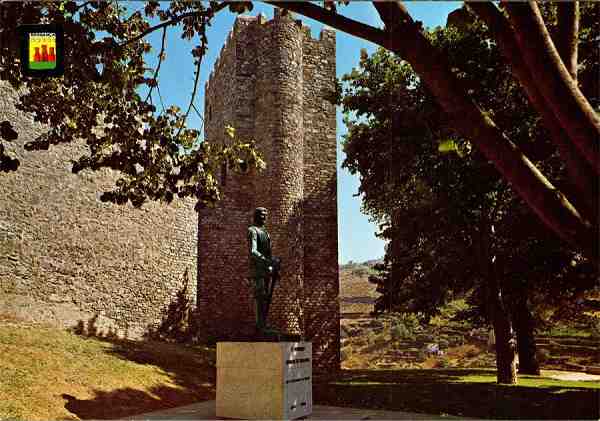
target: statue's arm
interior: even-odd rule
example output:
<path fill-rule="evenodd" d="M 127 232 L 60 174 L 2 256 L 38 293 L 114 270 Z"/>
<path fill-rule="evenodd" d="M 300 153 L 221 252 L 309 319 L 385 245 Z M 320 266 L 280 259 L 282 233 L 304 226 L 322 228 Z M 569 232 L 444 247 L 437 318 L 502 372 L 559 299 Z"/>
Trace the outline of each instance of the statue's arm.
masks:
<path fill-rule="evenodd" d="M 268 258 L 258 251 L 257 241 L 257 232 L 252 229 L 248 229 L 248 236 L 250 248 L 250 255 L 254 258 L 268 266 L 271 262 L 269 258 Z"/>

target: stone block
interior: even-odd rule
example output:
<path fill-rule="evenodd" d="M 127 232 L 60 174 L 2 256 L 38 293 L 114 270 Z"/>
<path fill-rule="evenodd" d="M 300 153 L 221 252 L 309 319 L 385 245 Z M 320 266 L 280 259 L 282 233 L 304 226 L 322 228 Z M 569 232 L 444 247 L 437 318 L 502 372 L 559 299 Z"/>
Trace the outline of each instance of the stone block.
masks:
<path fill-rule="evenodd" d="M 216 413 L 218 417 L 248 419 L 294 419 L 310 415 L 312 411 L 312 344 L 307 342 L 218 342 L 217 347 L 217 378 Z"/>

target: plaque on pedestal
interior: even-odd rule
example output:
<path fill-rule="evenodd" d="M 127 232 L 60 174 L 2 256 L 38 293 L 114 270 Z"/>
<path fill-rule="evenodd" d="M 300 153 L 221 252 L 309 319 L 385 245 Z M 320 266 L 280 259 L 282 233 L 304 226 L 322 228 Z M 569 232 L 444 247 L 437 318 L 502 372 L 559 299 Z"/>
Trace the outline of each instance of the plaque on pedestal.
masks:
<path fill-rule="evenodd" d="M 217 376 L 216 413 L 218 417 L 248 419 L 294 419 L 310 415 L 312 411 L 312 344 L 308 342 L 218 342 L 217 347 Z"/>

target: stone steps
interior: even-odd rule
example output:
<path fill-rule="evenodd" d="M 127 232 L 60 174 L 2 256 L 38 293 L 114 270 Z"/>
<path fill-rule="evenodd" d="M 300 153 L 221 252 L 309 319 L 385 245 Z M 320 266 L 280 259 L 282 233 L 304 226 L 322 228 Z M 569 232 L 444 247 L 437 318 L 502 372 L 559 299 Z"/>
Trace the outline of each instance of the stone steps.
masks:
<path fill-rule="evenodd" d="M 392 352 L 388 351 L 383 355 L 387 356 L 385 357 L 402 359 L 411 358 L 416 358 L 420 355 L 420 351 L 398 351 Z"/>
<path fill-rule="evenodd" d="M 582 342 L 577 343 L 558 341 L 560 340 L 552 340 L 540 339 L 536 338 L 536 344 L 540 345 L 544 345 L 567 346 L 596 346 L 600 345 L 598 343 Z"/>
<path fill-rule="evenodd" d="M 346 346 L 350 345 L 359 353 L 363 352 L 371 354 L 375 364 L 378 368 L 405 367 L 424 362 L 425 350 L 428 344 L 438 344 L 442 351 L 465 344 L 474 344 L 480 347 L 485 351 L 489 336 L 488 331 L 481 329 L 475 331 L 471 329 L 449 328 L 419 329 L 412 332 L 414 340 L 409 338 L 397 340 L 390 339 L 386 333 L 385 339 L 381 334 L 389 325 L 387 320 L 383 319 L 375 320 L 366 318 L 353 320 L 344 325 L 344 329 L 352 334 L 343 340 L 342 345 Z M 545 335 L 537 335 L 536 340 L 537 348 L 549 352 L 548 358 L 543 365 L 553 365 L 572 370 L 592 373 L 600 373 L 600 367 L 593 357 L 600 347 L 600 340 L 593 338 L 569 337 L 553 337 Z M 378 335 L 377 343 L 366 343 L 368 337 L 371 342 L 373 334 Z M 359 340 L 364 341 L 361 345 L 354 342 Z M 581 359 L 583 356 L 592 358 Z"/>
<path fill-rule="evenodd" d="M 600 366 L 587 366 L 586 368 L 586 372 L 590 374 L 595 374 L 600 375 Z"/>

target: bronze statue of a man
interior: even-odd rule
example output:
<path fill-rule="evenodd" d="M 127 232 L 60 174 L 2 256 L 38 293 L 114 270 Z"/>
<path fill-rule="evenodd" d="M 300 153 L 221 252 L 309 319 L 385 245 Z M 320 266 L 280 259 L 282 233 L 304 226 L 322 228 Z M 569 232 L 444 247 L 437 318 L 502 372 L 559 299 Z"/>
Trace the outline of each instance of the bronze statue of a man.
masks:
<path fill-rule="evenodd" d="M 265 224 L 268 213 L 267 209 L 262 207 L 257 207 L 254 213 L 254 224 L 249 226 L 248 230 L 250 274 L 249 275 L 253 283 L 256 306 L 256 327 L 259 332 L 263 332 L 268 331 L 266 321 L 274 284 L 278 276 L 279 264 L 279 259 L 272 257 L 272 253 L 270 236 L 265 228 Z"/>

